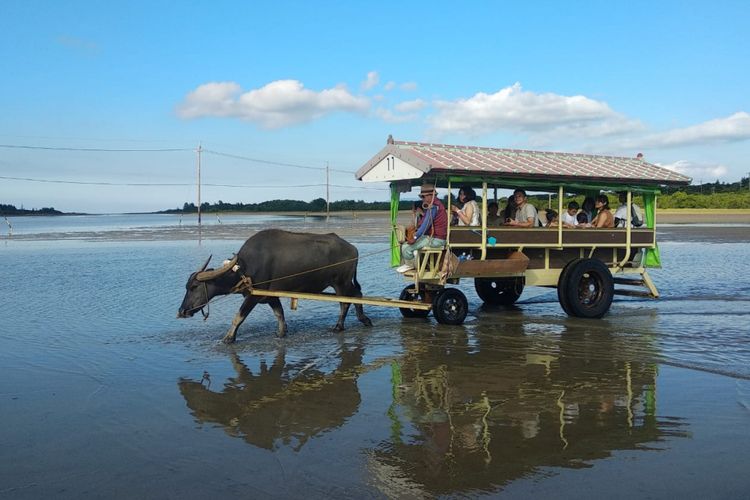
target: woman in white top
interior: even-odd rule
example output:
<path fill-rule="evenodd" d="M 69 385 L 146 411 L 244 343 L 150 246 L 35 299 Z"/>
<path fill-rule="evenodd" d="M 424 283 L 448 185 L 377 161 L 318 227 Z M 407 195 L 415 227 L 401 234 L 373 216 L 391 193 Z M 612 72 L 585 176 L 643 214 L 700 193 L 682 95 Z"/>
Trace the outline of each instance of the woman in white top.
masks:
<path fill-rule="evenodd" d="M 456 206 L 452 206 L 451 208 L 453 212 L 457 217 L 459 226 L 480 226 L 480 213 L 478 205 L 475 200 L 476 194 L 472 187 L 465 186 L 459 189 L 458 199 L 462 206 L 461 210 Z"/>

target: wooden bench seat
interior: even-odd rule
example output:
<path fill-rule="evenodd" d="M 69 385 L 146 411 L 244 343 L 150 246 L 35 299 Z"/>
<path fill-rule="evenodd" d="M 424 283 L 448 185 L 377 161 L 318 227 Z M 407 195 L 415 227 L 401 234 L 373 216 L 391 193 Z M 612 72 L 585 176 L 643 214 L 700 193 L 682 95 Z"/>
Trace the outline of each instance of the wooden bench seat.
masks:
<path fill-rule="evenodd" d="M 508 246 L 541 245 L 558 246 L 558 228 L 487 228 L 487 237 L 495 237 L 498 246 Z M 562 233 L 563 237 L 562 241 L 563 245 L 586 246 L 609 245 L 626 245 L 626 229 L 622 228 L 612 229 L 588 229 L 563 229 Z M 449 240 L 450 245 L 473 244 L 481 244 L 482 240 L 481 229 L 451 228 Z M 642 247 L 652 246 L 654 239 L 654 230 L 646 228 L 631 229 L 631 246 Z"/>

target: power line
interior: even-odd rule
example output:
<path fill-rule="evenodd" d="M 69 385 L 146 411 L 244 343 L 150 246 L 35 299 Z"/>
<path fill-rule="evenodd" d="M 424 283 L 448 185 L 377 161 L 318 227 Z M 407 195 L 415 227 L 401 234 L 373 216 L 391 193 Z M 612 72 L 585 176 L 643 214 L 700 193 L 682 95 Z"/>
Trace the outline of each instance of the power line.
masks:
<path fill-rule="evenodd" d="M 204 152 L 216 155 L 237 159 L 278 166 L 283 166 L 313 170 L 326 170 L 326 167 L 317 167 L 309 165 L 281 162 L 276 161 L 250 157 L 211 150 L 203 150 Z M 329 168 L 329 171 L 349 174 L 354 173 L 354 171 Z"/>
<path fill-rule="evenodd" d="M 192 186 L 195 183 L 122 183 L 106 182 L 84 181 L 72 181 L 56 179 L 41 179 L 21 177 L 0 176 L 0 179 L 33 182 L 61 184 L 90 185 L 113 186 L 152 187 L 169 187 Z M 292 188 L 323 187 L 326 183 L 301 184 L 295 185 L 283 184 L 285 185 L 230 184 L 208 183 L 202 183 L 203 186 L 214 187 L 243 188 L 243 189 Z M 355 186 L 333 185 L 330 186 L 351 189 L 383 189 L 363 186 Z"/>
<path fill-rule="evenodd" d="M 215 151 L 206 149 L 202 151 L 210 154 L 248 161 L 278 166 L 283 166 L 320 171 L 325 170 L 325 167 L 315 167 L 307 165 L 303 165 L 290 163 L 280 162 L 262 159 L 248 157 Z"/>
<path fill-rule="evenodd" d="M 82 181 L 71 181 L 52 179 L 41 179 L 18 177 L 0 176 L 0 179 L 47 183 L 67 184 L 86 185 L 124 186 L 190 186 L 195 185 L 192 183 L 122 183 L 104 182 Z"/>
<path fill-rule="evenodd" d="M 32 146 L 0 144 L 0 148 L 17 149 L 43 150 L 64 151 L 102 152 L 167 152 L 192 151 L 192 149 L 186 148 L 166 148 L 144 149 L 122 149 L 100 148 L 84 148 L 62 147 Z"/>
<path fill-rule="evenodd" d="M 61 151 L 96 152 L 179 152 L 194 151 L 190 148 L 86 148 L 64 147 L 40 146 L 19 145 L 7 144 L 0 144 L 0 148 L 13 149 Z M 325 167 L 320 167 L 262 159 L 204 149 L 203 152 L 225 157 L 278 166 L 283 166 L 313 170 L 325 170 Z M 343 173 L 355 173 L 351 170 L 335 169 L 331 168 L 329 171 Z"/>

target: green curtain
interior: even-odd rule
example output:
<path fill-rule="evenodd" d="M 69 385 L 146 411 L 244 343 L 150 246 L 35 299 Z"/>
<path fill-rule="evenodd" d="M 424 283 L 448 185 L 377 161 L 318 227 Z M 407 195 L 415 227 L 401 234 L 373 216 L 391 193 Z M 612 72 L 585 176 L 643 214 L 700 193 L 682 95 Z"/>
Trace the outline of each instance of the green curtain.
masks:
<path fill-rule="evenodd" d="M 391 201 L 390 205 L 391 233 L 390 239 L 391 251 L 391 266 L 394 267 L 400 265 L 401 252 L 400 251 L 400 245 L 397 239 L 396 228 L 398 217 L 400 194 L 395 183 L 391 183 Z"/>
<path fill-rule="evenodd" d="M 643 209 L 644 213 L 646 227 L 653 229 L 655 225 L 656 194 L 652 192 L 644 192 L 643 195 L 644 205 Z M 643 262 L 645 267 L 660 268 L 661 266 L 660 256 L 658 246 L 654 247 L 656 248 L 644 250 L 645 254 Z"/>

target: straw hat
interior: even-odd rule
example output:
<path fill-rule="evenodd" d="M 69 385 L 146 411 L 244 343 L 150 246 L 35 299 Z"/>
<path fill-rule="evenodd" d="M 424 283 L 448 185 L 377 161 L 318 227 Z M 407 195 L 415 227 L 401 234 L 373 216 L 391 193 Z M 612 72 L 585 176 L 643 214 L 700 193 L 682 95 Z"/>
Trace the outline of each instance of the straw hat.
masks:
<path fill-rule="evenodd" d="M 435 194 L 435 188 L 434 184 L 423 184 L 421 187 L 420 192 L 420 196 L 426 195 L 429 194 Z"/>

